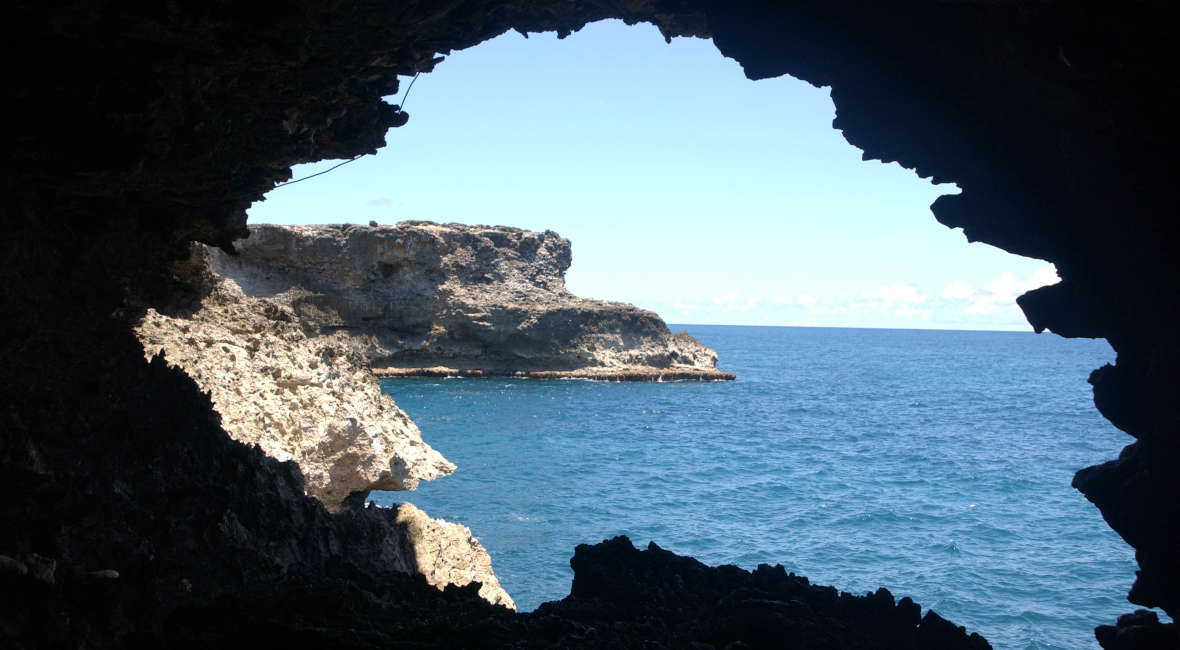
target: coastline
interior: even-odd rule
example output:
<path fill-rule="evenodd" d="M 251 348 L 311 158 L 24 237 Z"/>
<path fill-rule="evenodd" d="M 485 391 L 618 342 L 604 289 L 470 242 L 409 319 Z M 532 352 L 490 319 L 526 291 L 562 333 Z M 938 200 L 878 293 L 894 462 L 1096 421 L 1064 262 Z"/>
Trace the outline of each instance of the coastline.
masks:
<path fill-rule="evenodd" d="M 549 380 L 558 379 L 578 379 L 602 381 L 653 383 L 672 381 L 732 381 L 736 379 L 736 374 L 710 368 L 675 368 L 633 367 L 597 368 L 580 368 L 571 370 L 491 371 L 479 368 L 460 369 L 441 366 L 427 367 L 397 367 L 371 368 L 372 373 L 380 379 L 427 377 L 440 378 L 504 378 Z"/>

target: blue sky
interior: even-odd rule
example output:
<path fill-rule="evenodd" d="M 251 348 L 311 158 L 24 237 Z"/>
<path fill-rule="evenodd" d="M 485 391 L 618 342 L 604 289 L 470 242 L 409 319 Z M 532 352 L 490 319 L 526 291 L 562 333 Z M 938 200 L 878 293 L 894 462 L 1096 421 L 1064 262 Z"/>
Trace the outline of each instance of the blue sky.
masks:
<path fill-rule="evenodd" d="M 453 55 L 419 78 L 406 103 L 410 123 L 388 133 L 386 148 L 323 176 L 275 190 L 249 210 L 251 223 L 391 223 L 414 219 L 554 230 L 573 241 L 573 263 L 566 286 L 578 295 L 630 302 L 659 312 L 668 322 L 969 329 L 1030 329 L 1012 300 L 1026 289 L 1057 281 L 1052 265 L 967 240 L 936 222 L 928 207 L 939 194 L 958 192 L 954 186 L 936 186 L 895 164 L 868 162 L 830 126 L 835 113 L 828 91 L 788 77 L 751 82 L 707 40 L 677 39 L 667 45 L 654 27 L 610 21 L 594 24 L 560 42 L 553 33 L 524 37 L 514 32 Z M 333 160 L 294 168 L 296 179 L 332 166 Z"/>

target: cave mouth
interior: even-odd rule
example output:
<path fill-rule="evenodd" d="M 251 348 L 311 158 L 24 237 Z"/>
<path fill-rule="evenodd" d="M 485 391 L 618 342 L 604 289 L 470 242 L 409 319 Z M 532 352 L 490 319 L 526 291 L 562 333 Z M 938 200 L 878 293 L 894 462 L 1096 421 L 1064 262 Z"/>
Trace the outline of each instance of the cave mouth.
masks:
<path fill-rule="evenodd" d="M 1079 471 L 1072 482 L 1135 550 L 1139 571 L 1127 600 L 1175 613 L 1180 605 L 1180 480 L 1175 409 L 1180 360 L 1175 342 L 1180 242 L 1170 162 L 1177 139 L 1173 23 L 1164 4 L 1078 7 L 1051 3 L 935 3 L 902 11 L 869 3 L 593 3 L 467 3 L 389 8 L 371 4 L 275 11 L 239 3 L 139 12 L 81 2 L 60 6 L 15 4 L 6 25 L 12 50 L 31 53 L 50 65 L 13 67 L 7 88 L 17 130 L 7 159 L 1 293 L 12 336 L 2 339 L 5 444 L 0 451 L 10 488 L 0 535 L 4 548 L 35 557 L 40 576 L 53 575 L 44 553 L 56 554 L 83 590 L 5 590 L 5 630 L 26 639 L 90 638 L 116 645 L 131 629 L 166 639 L 216 632 L 176 613 L 187 608 L 261 637 L 250 616 L 263 614 L 291 637 L 311 631 L 288 605 L 306 605 L 312 597 L 278 603 L 266 598 L 278 585 L 312 593 L 345 594 L 360 568 L 426 602 L 436 602 L 388 569 L 366 541 L 363 518 L 332 518 L 303 494 L 298 472 L 226 437 L 206 394 L 160 358 L 148 363 L 128 329 L 148 308 L 174 297 L 174 267 L 192 240 L 227 249 L 245 233 L 245 208 L 302 162 L 374 152 L 404 116 L 379 99 L 397 89 L 397 76 L 431 69 L 436 52 L 463 49 L 506 31 L 571 30 L 607 16 L 657 23 L 667 35 L 707 35 L 754 80 L 788 73 L 833 90 L 839 130 L 870 159 L 890 160 L 964 189 L 931 207 L 938 221 L 1007 251 L 1054 262 L 1063 280 L 1018 299 L 1035 330 L 1108 340 L 1119 356 L 1090 376 L 1098 411 L 1134 439 L 1116 459 Z M 1095 631 L 1104 647 L 1121 647 L 1175 633 L 1134 615 Z M 112 558 L 122 564 L 125 590 L 103 590 Z M 331 548 L 351 548 L 356 562 L 341 566 Z M 69 77 L 45 74 L 44 69 L 71 69 Z M 61 611 L 78 626 L 65 630 Z"/>
<path fill-rule="evenodd" d="M 247 212 L 251 224 L 386 224 L 415 219 L 555 231 L 573 243 L 573 263 L 565 278 L 567 289 L 580 296 L 629 302 L 654 311 L 670 322 L 824 326 L 1027 330 L 1027 320 L 1013 302 L 1020 293 L 1059 281 L 1051 263 L 964 241 L 961 234 L 931 219 L 929 204 L 959 191 L 952 183 L 935 184 L 896 164 L 868 161 L 831 126 L 836 115 L 829 90 L 787 76 L 750 82 L 736 62 L 720 55 L 708 39 L 676 38 L 667 44 L 654 26 L 604 19 L 559 40 L 551 31 L 524 37 L 513 31 L 451 55 L 420 78 L 402 77 L 402 93 L 384 98 L 395 106 L 404 100 L 413 123 L 387 132 L 385 149 L 335 170 L 337 159 L 293 167 L 292 176 L 308 182 L 275 188 Z"/>
<path fill-rule="evenodd" d="M 898 166 L 864 162 L 830 125 L 835 112 L 826 91 L 786 78 L 749 83 L 736 64 L 713 51 L 685 53 L 663 43 L 653 27 L 595 23 L 561 43 L 569 58 L 557 58 L 557 49 L 536 51 L 551 35 L 531 34 L 527 50 L 502 44 L 522 38 L 513 32 L 455 55 L 419 80 L 407 105 L 412 121 L 388 136 L 388 147 L 377 155 L 299 187 L 277 189 L 251 211 L 251 220 L 270 223 L 379 222 L 422 219 L 554 229 L 574 240 L 574 273 L 583 265 L 609 280 L 571 278 L 571 290 L 597 298 L 630 300 L 668 317 L 668 321 L 754 325 L 758 324 L 943 329 L 1028 329 L 1013 300 L 1018 294 L 1059 280 L 1050 265 L 961 240 L 961 235 L 934 222 L 927 207 L 946 187 L 920 183 L 913 173 Z M 1119 435 L 1092 411 L 1083 379 L 1088 370 L 1110 360 L 1109 351 L 1090 346 L 1091 357 L 1071 367 L 1072 395 L 1083 400 L 1085 416 L 1069 411 L 1071 436 L 1084 437 L 1086 426 L 1101 430 L 1089 439 L 1103 441 L 1050 472 L 1054 479 L 1036 489 L 1053 491 L 1060 509 L 1081 518 L 1108 557 L 1089 559 L 1107 564 L 1089 589 L 1103 604 L 1076 617 L 1069 635 L 1050 637 L 1063 644 L 1087 634 L 1094 621 L 1115 616 L 1123 606 L 1114 593 L 1134 575 L 1130 551 L 1102 524 L 1097 513 L 1068 484 L 1073 472 L 1115 452 Z M 446 490 L 443 485 L 464 480 L 462 475 L 419 486 L 419 493 L 376 493 L 374 499 L 384 505 L 409 500 L 431 513 L 472 526 L 495 560 L 520 554 L 520 539 L 536 542 L 536 515 L 502 503 L 462 509 L 494 478 L 478 471 L 476 492 Z M 748 554 L 741 560 L 698 544 L 679 546 L 658 534 L 669 522 L 656 522 L 551 539 L 560 554 L 575 544 L 626 533 L 714 563 L 804 562 L 787 567 L 846 588 L 873 589 L 873 578 L 889 586 L 921 582 L 903 571 L 884 580 L 876 559 L 827 577 L 823 560 L 784 550 L 781 556 Z M 1029 537 L 1026 548 L 993 540 L 974 553 L 991 558 L 974 566 L 953 557 L 976 539 L 955 537 L 949 518 L 921 562 L 936 566 L 935 554 L 947 554 L 946 564 L 960 567 L 941 578 L 950 583 L 970 582 L 973 575 L 991 572 L 1006 581 L 1020 580 L 1021 567 L 1047 566 L 1060 551 L 1053 546 L 1079 537 L 1075 532 L 1056 539 Z M 872 277 L 873 285 L 772 287 L 757 295 L 736 295 L 732 280 L 743 276 L 789 278 L 838 275 Z M 390 383 L 389 391 L 420 425 L 430 443 L 432 427 L 402 402 L 398 390 L 406 390 L 433 416 L 447 400 L 414 381 Z M 622 32 L 645 43 L 610 49 L 612 58 L 594 64 L 611 72 L 598 77 L 575 65 L 578 59 L 591 60 Z M 946 602 L 954 620 L 969 621 L 960 595 L 906 593 L 920 601 Z M 691 287 L 686 294 L 640 293 L 629 276 L 657 276 L 659 286 Z M 983 630 L 1000 642 L 1037 643 L 1036 624 L 1023 623 L 1022 632 Z M 652 248 L 707 252 L 711 263 L 694 268 L 687 256 L 672 259 L 651 255 Z M 729 83 L 741 86 L 797 85 L 800 90 L 757 97 L 739 93 Z M 1011 626 L 1018 617 L 1051 619 L 1052 613 L 1030 609 L 997 615 L 987 623 Z M 1019 534 L 992 521 L 981 532 L 1003 538 L 1048 529 L 1053 524 L 1031 525 Z M 977 413 L 951 423 L 974 436 L 991 434 L 976 420 L 992 416 Z M 741 258 L 766 260 L 796 254 L 802 259 L 792 266 L 742 266 Z M 869 537 L 843 554 L 873 556 L 886 537 Z M 909 401 L 927 401 L 948 386 L 933 381 Z M 1058 371 L 1041 359 L 1024 370 L 1029 377 Z M 1092 570 L 1075 552 L 1076 563 L 1056 569 L 1064 575 Z M 296 169 L 299 179 L 331 168 L 335 161 Z M 462 401 L 450 402 L 454 417 L 475 426 Z M 561 557 L 542 573 L 569 581 Z M 995 415 L 994 427 L 1012 432 L 1032 424 L 1012 424 Z M 792 148 L 808 154 L 791 166 L 772 163 L 793 154 Z M 1007 470 L 1014 474 L 1039 473 L 1032 460 Z M 1037 437 L 1051 459 L 1053 438 L 1039 428 Z M 710 101 L 688 110 L 702 88 L 711 88 Z M 624 60 L 653 75 L 625 74 L 619 67 Z M 1059 352 L 1077 362 L 1082 341 L 1074 348 L 1065 343 Z M 513 79 L 489 78 L 496 69 L 521 70 Z M 994 409 L 1033 409 L 1035 404 L 1010 401 Z M 930 284 L 916 287 L 908 278 L 938 273 Z M 645 121 L 648 114 L 677 114 L 665 124 Z M 769 311 L 758 320 L 743 321 L 759 303 Z M 979 401 L 993 399 L 961 384 L 957 389 Z M 686 310 L 703 289 L 711 292 L 695 312 Z M 886 426 L 902 432 L 912 427 L 900 416 Z M 788 102 L 806 103 L 805 115 L 786 111 Z M 983 499 L 963 496 L 963 508 L 977 509 Z M 1004 503 L 1003 518 L 1020 518 L 1019 509 Z M 680 86 L 669 91 L 653 81 L 670 77 Z M 673 149 L 668 159 L 647 154 L 651 149 Z M 1003 463 L 980 448 L 980 463 Z M 716 233 L 718 214 L 727 214 L 725 233 Z M 629 120 L 637 124 L 621 134 L 607 134 Z M 887 188 L 904 184 L 914 189 L 904 196 Z M 848 516 L 905 518 L 894 512 Z M 560 78 L 578 78 L 577 89 L 560 85 Z M 811 193 L 816 199 L 792 204 L 794 196 Z M 772 213 L 747 220 L 733 212 Z M 446 439 L 460 446 L 469 431 Z M 507 467 L 518 451 L 498 456 Z M 964 417 L 977 405 L 957 404 Z M 556 477 L 536 478 L 536 483 L 549 486 Z M 911 369 L 900 364 L 891 371 L 906 375 Z M 1001 390 L 1020 392 L 1019 384 L 1006 384 Z M 716 285 L 716 275 L 731 280 L 728 286 Z M 868 486 L 855 499 L 872 499 Z M 657 176 L 643 171 L 673 167 Z M 489 50 L 485 61 L 468 58 Z M 486 399 L 479 388 L 468 399 Z M 692 70 L 692 85 L 679 79 Z M 669 144 L 694 139 L 693 147 Z M 973 313 L 975 321 L 951 320 Z M 565 592 L 555 587 L 545 601 Z M 960 371 L 979 374 L 985 365 Z M 918 561 L 894 558 L 898 566 Z M 527 483 L 510 492 L 527 493 Z M 1024 390 L 1045 389 L 1030 382 Z"/>

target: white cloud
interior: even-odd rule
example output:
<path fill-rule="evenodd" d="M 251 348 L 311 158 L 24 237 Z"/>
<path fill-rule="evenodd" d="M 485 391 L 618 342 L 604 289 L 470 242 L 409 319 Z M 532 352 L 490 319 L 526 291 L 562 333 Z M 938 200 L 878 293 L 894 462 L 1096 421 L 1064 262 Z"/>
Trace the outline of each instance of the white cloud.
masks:
<path fill-rule="evenodd" d="M 991 294 L 996 300 L 1010 301 L 1014 301 L 1017 296 L 1024 292 L 1027 283 L 1016 280 L 1014 276 L 1011 272 L 1004 272 L 1000 277 L 983 286 L 984 290 Z"/>
<path fill-rule="evenodd" d="M 811 325 L 910 327 L 918 326 L 987 328 L 991 327 L 1014 328 L 1024 324 L 1023 316 L 1015 303 L 1016 297 L 1029 290 L 1058 281 L 1052 266 L 1043 266 L 1022 278 L 1011 272 L 1002 273 L 985 283 L 970 284 L 962 280 L 951 281 L 939 291 L 914 283 L 891 283 L 863 292 L 840 290 L 820 293 L 772 294 L 753 296 L 740 290 L 722 291 L 715 295 L 686 295 L 663 303 L 666 318 L 685 322 L 764 323 Z"/>
<path fill-rule="evenodd" d="M 940 293 L 940 297 L 949 299 L 958 300 L 966 299 L 972 296 L 975 292 L 974 288 L 962 281 L 956 280 L 945 287 Z"/>
<path fill-rule="evenodd" d="M 994 313 L 998 311 L 996 301 L 994 296 L 984 296 L 986 297 L 976 298 L 966 310 L 967 313 L 981 315 L 985 315 Z"/>
<path fill-rule="evenodd" d="M 862 298 L 875 298 L 883 302 L 886 308 L 891 307 L 895 304 L 907 304 L 920 303 L 925 301 L 927 297 L 922 294 L 913 286 L 906 284 L 892 284 L 885 286 L 881 286 L 873 294 L 862 294 Z"/>
<path fill-rule="evenodd" d="M 740 313 L 745 313 L 756 307 L 761 302 L 761 298 L 749 298 L 742 304 L 736 309 Z"/>
<path fill-rule="evenodd" d="M 1054 267 L 1042 267 L 1033 272 L 1030 278 L 1029 283 L 1028 290 L 1058 283 L 1061 279 L 1056 271 Z"/>
<path fill-rule="evenodd" d="M 920 319 L 921 320 L 930 320 L 932 313 L 930 309 L 916 309 L 910 304 L 902 304 L 892 311 L 893 316 L 901 319 L 908 320 Z"/>
<path fill-rule="evenodd" d="M 1008 312 L 1018 316 L 1018 308 L 1015 303 L 1016 298 L 1027 291 L 1060 281 L 1053 267 L 1047 266 L 1036 269 L 1027 280 L 1017 280 L 1012 272 L 1005 272 L 999 277 L 983 286 L 983 291 L 964 297 L 970 299 L 971 303 L 966 309 L 969 314 L 985 315 Z"/>

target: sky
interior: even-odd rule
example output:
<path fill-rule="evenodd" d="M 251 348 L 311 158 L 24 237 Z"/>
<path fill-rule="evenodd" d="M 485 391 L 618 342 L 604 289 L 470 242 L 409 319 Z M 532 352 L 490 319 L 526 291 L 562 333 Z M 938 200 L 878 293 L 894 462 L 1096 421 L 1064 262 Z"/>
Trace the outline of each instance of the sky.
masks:
<path fill-rule="evenodd" d="M 752 82 L 708 40 L 677 38 L 668 45 L 654 27 L 605 20 L 559 41 L 553 33 L 523 35 L 513 32 L 452 55 L 418 79 L 405 103 L 409 124 L 389 131 L 385 148 L 317 178 L 274 190 L 249 210 L 250 223 L 319 224 L 426 220 L 553 230 L 572 241 L 573 262 L 565 284 L 577 295 L 628 302 L 656 311 L 669 323 L 1015 330 L 1031 330 L 1013 299 L 1026 290 L 1058 281 L 1053 265 L 973 242 L 936 222 L 928 207 L 938 195 L 958 193 L 954 185 L 934 185 L 895 164 L 868 162 L 830 126 L 835 114 L 829 91 L 789 77 Z M 295 179 L 329 168 L 340 160 L 294 167 Z"/>

